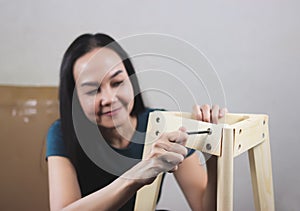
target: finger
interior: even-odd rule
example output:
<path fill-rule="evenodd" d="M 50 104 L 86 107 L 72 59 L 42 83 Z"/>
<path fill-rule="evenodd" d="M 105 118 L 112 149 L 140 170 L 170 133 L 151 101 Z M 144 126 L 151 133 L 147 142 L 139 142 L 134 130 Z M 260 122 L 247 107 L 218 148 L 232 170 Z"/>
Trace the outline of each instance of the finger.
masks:
<path fill-rule="evenodd" d="M 211 117 L 212 123 L 217 124 L 218 123 L 219 115 L 219 110 L 220 110 L 218 105 L 213 105 L 211 113 Z"/>
<path fill-rule="evenodd" d="M 179 131 L 184 132 L 188 131 L 187 130 L 185 127 L 181 126 L 179 129 Z"/>
<path fill-rule="evenodd" d="M 180 164 L 184 160 L 184 156 L 183 156 L 180 154 L 172 152 L 167 152 L 158 158 L 162 161 L 162 167 L 166 173 L 166 171 L 169 171 L 175 167 L 176 166 Z"/>
<path fill-rule="evenodd" d="M 162 149 L 169 152 L 174 152 L 180 154 L 185 157 L 186 157 L 186 156 L 188 152 L 187 148 L 179 144 L 170 142 L 157 142 L 153 144 L 153 147 L 157 149 L 154 149 L 154 151 L 161 152 L 161 148 Z"/>
<path fill-rule="evenodd" d="M 220 118 L 224 117 L 227 112 L 228 114 L 228 109 L 226 108 L 221 108 L 219 112 L 219 118 Z"/>
<path fill-rule="evenodd" d="M 202 121 L 206 122 L 210 122 L 210 106 L 207 104 L 203 104 L 205 105 L 202 105 L 200 109 L 201 109 L 202 115 Z"/>
<path fill-rule="evenodd" d="M 175 166 L 174 168 L 168 171 L 168 173 L 173 173 L 178 170 L 178 166 Z"/>
<path fill-rule="evenodd" d="M 152 146 L 152 147 L 151 151 L 147 157 L 147 159 L 153 158 L 157 157 L 156 158 L 160 156 L 166 152 L 167 151 L 160 147 L 155 146 L 158 144 L 156 143 L 155 142 Z"/>
<path fill-rule="evenodd" d="M 183 145 L 185 145 L 187 140 L 188 136 L 186 132 L 183 132 L 179 130 L 178 131 L 170 132 L 171 133 L 166 133 L 166 135 L 167 139 L 171 142 L 177 143 Z"/>
<path fill-rule="evenodd" d="M 193 108 L 192 114 L 192 118 L 197 119 L 195 120 L 200 120 L 201 122 L 202 118 L 202 113 L 199 105 L 194 105 Z"/>

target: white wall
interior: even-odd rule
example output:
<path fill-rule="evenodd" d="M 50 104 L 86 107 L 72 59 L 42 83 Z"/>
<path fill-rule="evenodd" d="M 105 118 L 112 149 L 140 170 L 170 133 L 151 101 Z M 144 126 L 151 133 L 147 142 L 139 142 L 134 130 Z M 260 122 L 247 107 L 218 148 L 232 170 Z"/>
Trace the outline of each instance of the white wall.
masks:
<path fill-rule="evenodd" d="M 107 33 L 118 39 L 136 34 L 153 32 L 173 35 L 189 42 L 204 52 L 214 66 L 223 84 L 226 95 L 227 107 L 233 112 L 266 113 L 270 115 L 270 128 L 276 203 L 277 210 L 298 210 L 300 205 L 300 193 L 299 189 L 300 179 L 298 166 L 300 141 L 298 131 L 298 125 L 300 102 L 299 98 L 300 36 L 300 2 L 296 0 L 239 1 L 235 0 L 223 1 L 190 1 L 168 0 L 160 1 L 156 0 L 148 1 L 135 0 L 113 1 L 101 1 L 97 0 L 81 1 L 64 0 L 42 1 L 34 0 L 18 1 L 0 0 L 0 23 L 1 27 L 0 52 L 0 84 L 58 85 L 59 67 L 63 53 L 72 40 L 80 34 L 87 32 L 102 32 Z M 246 162 L 247 157 L 243 156 L 235 162 L 235 210 L 254 210 L 253 204 L 248 166 Z M 174 210 L 186 210 L 186 204 L 175 198 L 174 191 L 165 191 L 161 206 Z"/>

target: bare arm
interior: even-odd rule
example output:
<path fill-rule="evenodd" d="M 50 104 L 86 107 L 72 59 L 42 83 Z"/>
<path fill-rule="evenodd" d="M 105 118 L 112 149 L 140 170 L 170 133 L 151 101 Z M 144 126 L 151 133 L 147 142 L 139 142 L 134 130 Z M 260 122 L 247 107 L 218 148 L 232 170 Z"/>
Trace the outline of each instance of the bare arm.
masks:
<path fill-rule="evenodd" d="M 207 173 L 207 178 L 208 178 L 207 182 L 207 186 L 204 194 L 203 203 L 203 210 L 207 211 L 211 211 L 216 210 L 216 206 L 217 190 L 217 157 L 213 156 L 212 156 L 206 161 Z"/>
<path fill-rule="evenodd" d="M 48 157 L 49 184 L 50 198 L 50 206 L 51 210 L 115 210 L 122 206 L 128 199 L 132 197 L 139 187 L 133 180 L 128 179 L 120 177 L 113 182 L 109 185 L 81 199 L 81 194 L 75 170 L 71 162 L 67 158 L 63 157 L 55 156 Z"/>
<path fill-rule="evenodd" d="M 217 160 L 216 157 L 212 157 L 206 162 L 206 166 L 200 163 L 198 155 L 195 153 L 189 157 L 185 159 L 176 172 L 173 173 L 186 198 L 190 206 L 193 211 L 211 211 L 216 210 L 216 165 Z"/>
<path fill-rule="evenodd" d="M 50 197 L 50 206 L 51 210 L 64 210 L 68 211 L 75 210 L 117 210 L 123 205 L 135 194 L 138 189 L 147 184 L 152 183 L 156 176 L 162 172 L 178 169 L 178 164 L 182 162 L 187 152 L 186 148 L 181 145 L 185 144 L 187 137 L 186 133 L 179 131 L 168 133 L 164 133 L 152 147 L 150 155 L 147 159 L 140 162 L 110 184 L 103 188 L 83 198 L 81 198 L 80 188 L 78 182 L 76 172 L 73 165 L 68 158 L 57 156 L 50 156 L 48 159 L 49 185 Z"/>
<path fill-rule="evenodd" d="M 203 210 L 203 205 L 202 201 L 203 201 L 206 188 L 207 184 L 207 176 L 205 166 L 201 165 L 197 153 L 194 153 L 183 161 L 179 166 L 178 170 L 174 173 L 174 175 L 188 202 L 192 210 L 196 211 Z"/>

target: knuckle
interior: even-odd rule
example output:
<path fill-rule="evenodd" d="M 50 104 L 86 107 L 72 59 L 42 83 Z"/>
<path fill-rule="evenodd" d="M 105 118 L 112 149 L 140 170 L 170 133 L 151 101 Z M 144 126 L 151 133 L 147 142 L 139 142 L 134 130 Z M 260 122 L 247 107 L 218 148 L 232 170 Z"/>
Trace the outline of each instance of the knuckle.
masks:
<path fill-rule="evenodd" d="M 201 109 L 205 109 L 206 110 L 210 109 L 210 105 L 206 104 L 203 104 L 201 107 Z"/>
<path fill-rule="evenodd" d="M 181 145 L 180 144 L 179 154 L 183 156 L 184 157 L 187 155 L 188 151 L 186 147 Z"/>
<path fill-rule="evenodd" d="M 178 130 L 178 131 L 175 132 L 175 136 L 177 140 L 179 137 L 180 139 L 181 135 L 182 132 Z"/>
<path fill-rule="evenodd" d="M 172 143 L 167 143 L 164 147 L 165 150 L 168 151 L 173 151 L 173 148 Z"/>
<path fill-rule="evenodd" d="M 185 132 L 181 132 L 182 139 L 185 141 L 188 139 L 188 134 Z"/>
<path fill-rule="evenodd" d="M 184 158 L 184 156 L 180 154 L 178 157 L 178 161 L 177 164 L 183 162 Z"/>
<path fill-rule="evenodd" d="M 159 148 L 160 147 L 160 143 L 161 142 L 157 141 L 156 142 L 152 144 L 152 148 Z"/>
<path fill-rule="evenodd" d="M 183 156 L 186 157 L 188 153 L 188 149 L 185 147 L 184 146 L 184 151 Z"/>
<path fill-rule="evenodd" d="M 215 104 L 211 107 L 214 109 L 219 109 L 219 105 L 217 104 Z"/>
<path fill-rule="evenodd" d="M 161 154 L 157 152 L 159 151 L 152 151 L 150 157 L 157 157 Z"/>

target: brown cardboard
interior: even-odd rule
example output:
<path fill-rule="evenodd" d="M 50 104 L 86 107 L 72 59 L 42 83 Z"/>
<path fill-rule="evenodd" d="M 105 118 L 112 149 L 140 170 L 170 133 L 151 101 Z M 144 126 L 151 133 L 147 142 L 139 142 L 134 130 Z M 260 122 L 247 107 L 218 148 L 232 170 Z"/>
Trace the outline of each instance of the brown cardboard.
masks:
<path fill-rule="evenodd" d="M 1 169 L 0 178 L 0 210 L 49 210 L 47 172 L 47 164 L 45 160 L 45 142 L 47 131 L 52 122 L 59 117 L 59 113 L 57 91 L 57 87 L 33 87 L 11 86 L 0 86 L 0 141 L 1 145 L 0 150 L 0 165 Z"/>

